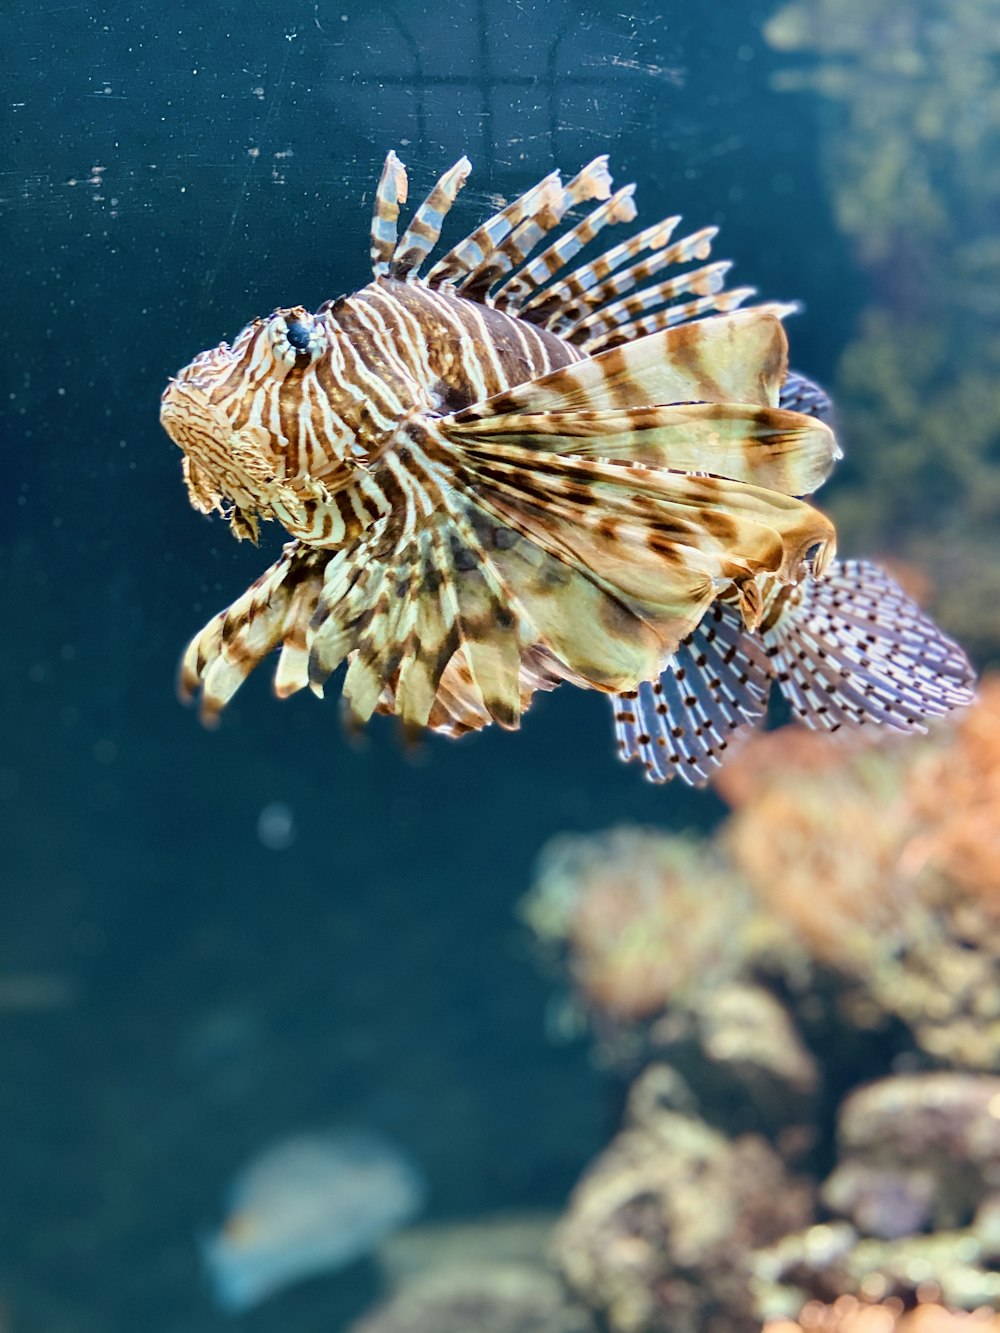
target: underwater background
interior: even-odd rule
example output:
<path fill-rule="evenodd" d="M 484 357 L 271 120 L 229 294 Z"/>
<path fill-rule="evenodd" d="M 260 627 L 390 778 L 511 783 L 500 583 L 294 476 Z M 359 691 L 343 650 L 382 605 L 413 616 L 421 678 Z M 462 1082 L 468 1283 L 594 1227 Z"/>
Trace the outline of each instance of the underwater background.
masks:
<path fill-rule="evenodd" d="M 259 573 L 261 556 L 191 510 L 157 410 L 166 378 L 193 355 L 278 305 L 315 306 L 366 281 L 371 194 L 386 150 L 396 148 L 419 191 L 465 151 L 475 171 L 456 206 L 455 236 L 557 165 L 569 172 L 606 151 L 617 182 L 636 181 L 640 223 L 680 211 L 689 227 L 720 225 L 717 252 L 768 299 L 801 299 L 806 310 L 788 324 L 795 366 L 834 392 L 846 458 L 824 496 L 847 554 L 887 556 L 984 668 L 1000 649 L 1000 243 L 995 232 L 1000 198 L 1000 8 L 994 0 L 801 0 L 797 3 L 412 3 L 12 3 L 0 13 L 5 144 L 0 179 L 6 287 L 0 552 L 7 603 L 0 670 L 6 718 L 0 749 L 0 1329 L 5 1333 L 206 1333 L 233 1323 L 215 1303 L 198 1242 L 220 1225 L 230 1184 L 259 1151 L 294 1134 L 354 1125 L 384 1135 L 422 1175 L 428 1234 L 503 1212 L 524 1218 L 519 1261 L 620 1126 L 629 1086 L 641 1071 L 654 1112 L 689 1114 L 664 1069 L 687 1081 L 711 1131 L 777 1146 L 747 1165 L 788 1207 L 739 1243 L 758 1248 L 838 1213 L 889 1241 L 902 1213 L 920 1233 L 1000 1224 L 978 1196 L 939 1209 L 892 1177 L 893 1219 L 831 1187 L 821 1202 L 780 1172 L 830 1178 L 837 1099 L 867 1078 L 932 1071 L 992 1078 L 1000 1048 L 996 992 L 1000 730 L 995 692 L 957 759 L 892 751 L 885 772 L 821 779 L 814 800 L 777 799 L 751 763 L 748 789 L 709 793 L 654 787 L 616 760 L 605 700 L 565 688 L 540 700 L 517 735 L 490 732 L 405 752 L 391 723 L 378 719 L 361 745 L 343 735 L 336 705 L 299 696 L 278 705 L 258 672 L 211 734 L 175 698 L 176 662 L 192 633 Z M 644 948 L 682 957 L 696 979 L 769 986 L 803 1040 L 803 1063 L 781 1073 L 797 1102 L 735 1075 L 713 1075 L 687 971 L 633 993 L 633 958 L 595 974 L 587 941 L 616 938 L 621 887 L 649 849 L 594 841 L 553 862 L 551 839 L 624 825 L 659 831 L 664 882 L 687 888 L 638 927 Z M 962 850 L 913 930 L 975 959 L 899 999 L 905 931 L 886 962 L 863 944 L 900 920 L 898 896 L 866 914 L 885 865 L 947 806 L 960 813 L 988 797 L 977 833 L 940 833 L 937 865 Z M 577 1303 L 502 1324 L 479 1310 L 469 1327 L 543 1330 L 627 1329 L 752 1327 L 756 1308 L 719 1288 L 670 1312 L 634 1305 L 581 1261 L 593 1238 L 562 1231 L 560 1269 Z M 387 1291 L 385 1273 L 365 1255 L 338 1271 L 288 1287 L 239 1317 L 252 1330 L 347 1330 Z M 610 918 L 575 932 L 564 905 L 611 856 L 617 890 Z M 752 915 L 734 874 L 785 924 L 764 947 L 726 926 Z M 830 918 L 803 925 L 796 905 L 845 882 Z M 959 1037 L 940 1039 L 940 997 L 965 987 Z M 942 883 L 964 885 L 983 919 L 950 921 Z M 1000 1091 L 975 1082 L 962 1111 L 996 1121 Z M 874 834 L 870 812 L 888 793 L 907 818 Z M 792 824 L 802 834 L 792 873 L 772 852 Z M 538 910 L 557 868 L 578 887 L 552 890 L 563 915 Z M 973 1173 L 1000 1190 L 1000 1146 Z M 846 842 L 859 845 L 863 869 L 832 864 Z M 981 1237 L 973 1269 L 993 1275 L 997 1259 Z M 800 1290 L 832 1300 L 829 1276 Z M 675 1027 L 650 1037 L 650 1020 L 666 1013 Z M 807 857 L 836 828 L 827 858 Z M 924 1195 L 938 1178 L 921 1158 Z"/>

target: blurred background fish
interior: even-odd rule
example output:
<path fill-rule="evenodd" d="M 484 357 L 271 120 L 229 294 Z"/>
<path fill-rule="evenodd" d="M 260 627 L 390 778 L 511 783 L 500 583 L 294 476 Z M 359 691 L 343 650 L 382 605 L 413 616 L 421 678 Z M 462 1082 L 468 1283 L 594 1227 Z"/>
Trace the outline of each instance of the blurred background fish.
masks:
<path fill-rule="evenodd" d="M 234 1182 L 225 1219 L 218 1231 L 202 1240 L 202 1252 L 218 1305 L 234 1314 L 250 1308 L 271 1294 L 306 1277 L 346 1265 L 366 1254 L 384 1237 L 413 1217 L 421 1208 L 426 1194 L 423 1178 L 413 1163 L 394 1145 L 371 1131 L 345 1130 L 336 1132 L 295 1135 L 266 1148 L 243 1168 Z"/>

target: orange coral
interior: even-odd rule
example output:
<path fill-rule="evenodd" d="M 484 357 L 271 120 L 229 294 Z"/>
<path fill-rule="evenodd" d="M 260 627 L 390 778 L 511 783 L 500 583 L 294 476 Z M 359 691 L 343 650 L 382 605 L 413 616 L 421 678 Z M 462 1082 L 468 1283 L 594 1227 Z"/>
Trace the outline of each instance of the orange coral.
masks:
<path fill-rule="evenodd" d="M 549 847 L 542 861 L 538 881 L 523 910 L 538 935 L 556 940 L 565 948 L 573 981 L 587 1003 L 611 1019 L 629 1021 L 653 1017 L 693 985 L 724 973 L 733 953 L 731 942 L 752 909 L 753 903 L 709 849 L 691 840 L 620 828 L 602 836 L 559 839 Z"/>
<path fill-rule="evenodd" d="M 713 779 L 713 787 L 731 807 L 740 808 L 756 798 L 762 788 L 781 778 L 818 776 L 843 769 L 846 761 L 861 749 L 870 748 L 871 741 L 864 731 L 844 732 L 831 736 L 794 725 L 774 731 L 754 733 Z"/>
<path fill-rule="evenodd" d="M 961 718 L 950 744 L 925 755 L 909 777 L 907 792 L 919 830 L 910 849 L 915 861 L 923 860 L 953 885 L 976 896 L 991 912 L 1000 916 L 1000 675 L 983 681 L 978 702 Z"/>
<path fill-rule="evenodd" d="M 837 748 L 826 738 L 793 726 L 751 740 L 718 780 L 719 791 L 736 809 L 723 836 L 727 849 L 762 901 L 770 905 L 820 961 L 855 971 L 878 941 L 872 933 L 903 930 L 906 910 L 918 899 L 927 905 L 955 907 L 964 896 L 1000 917 L 1000 676 L 985 680 L 978 700 L 950 730 L 915 746 L 913 742 L 872 744 L 872 737 L 859 734 Z"/>
<path fill-rule="evenodd" d="M 806 1304 L 797 1320 L 769 1320 L 764 1325 L 765 1333 L 1000 1333 L 1000 1317 L 994 1311 L 986 1309 L 968 1313 L 950 1311 L 931 1297 L 908 1311 L 900 1300 L 893 1298 L 877 1304 L 864 1302 L 852 1296 L 843 1296 L 829 1306 L 816 1301 Z"/>
<path fill-rule="evenodd" d="M 882 933 L 893 930 L 900 914 L 894 883 L 894 868 L 911 818 L 893 766 L 882 754 L 859 751 L 858 746 L 832 747 L 828 738 L 790 727 L 748 743 L 723 791 L 739 805 L 722 836 L 736 868 L 744 875 L 761 901 L 769 905 L 819 961 L 854 971 L 863 964 Z"/>
<path fill-rule="evenodd" d="M 750 740 L 718 783 L 735 810 L 713 841 L 626 830 L 571 841 L 546 861 L 526 911 L 537 933 L 562 948 L 576 988 L 591 1010 L 622 1025 L 650 1018 L 708 986 L 745 978 L 755 965 L 800 977 L 807 957 L 850 980 L 842 999 L 856 1024 L 880 1023 L 889 1014 L 907 1024 L 921 1050 L 958 1068 L 992 1069 L 1000 1057 L 1000 991 L 995 980 L 1000 954 L 1000 675 L 983 683 L 981 698 L 956 724 L 921 741 L 866 732 L 840 743 L 791 727 Z M 558 922 L 545 925 L 556 905 Z"/>
<path fill-rule="evenodd" d="M 855 1022 L 889 1012 L 904 1020 L 925 1052 L 963 1068 L 992 1068 L 1000 1052 L 1000 993 L 994 981 L 1000 954 L 1000 676 L 985 680 L 979 700 L 957 723 L 922 742 L 888 740 L 873 746 L 860 737 L 836 753 L 824 739 L 789 728 L 748 742 L 722 789 L 737 808 L 720 836 L 725 849 L 758 898 L 817 960 L 861 983 L 868 1008 L 855 1014 Z"/>

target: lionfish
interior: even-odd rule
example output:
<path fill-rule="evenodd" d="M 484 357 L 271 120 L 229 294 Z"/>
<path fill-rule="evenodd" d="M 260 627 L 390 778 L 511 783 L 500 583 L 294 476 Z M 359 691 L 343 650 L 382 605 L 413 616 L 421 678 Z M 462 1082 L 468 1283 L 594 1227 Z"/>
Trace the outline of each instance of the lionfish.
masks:
<path fill-rule="evenodd" d="M 495 214 L 421 273 L 471 167 L 465 157 L 441 177 L 398 236 L 408 176 L 391 151 L 378 182 L 371 233 L 372 283 L 311 312 L 297 305 L 254 320 L 229 344 L 201 353 L 168 384 L 160 419 L 180 449 L 191 504 L 226 517 L 236 538 L 257 538 L 260 519 L 277 520 L 292 538 L 274 565 L 195 637 L 182 659 L 181 690 L 200 694 L 203 719 L 212 721 L 260 660 L 279 648 L 274 689 L 282 698 L 308 686 L 316 693 L 346 659 L 343 702 L 349 719 L 362 724 L 375 712 L 398 715 L 407 730 L 459 735 L 491 724 L 516 729 L 534 694 L 565 681 L 610 695 L 621 754 L 644 763 L 649 778 L 705 782 L 737 738 L 761 721 L 775 683 L 804 722 L 823 729 L 868 722 L 909 731 L 973 698 L 967 658 L 876 565 L 835 560 L 832 522 L 807 502 L 840 456 L 823 391 L 789 370 L 782 319 L 794 305 L 744 305 L 753 288 L 725 289 L 726 262 L 707 262 L 716 227 L 674 239 L 678 216 L 650 226 L 586 262 L 572 263 L 606 226 L 635 219 L 632 184 L 613 192 L 605 156 L 565 183 L 556 171 Z"/>

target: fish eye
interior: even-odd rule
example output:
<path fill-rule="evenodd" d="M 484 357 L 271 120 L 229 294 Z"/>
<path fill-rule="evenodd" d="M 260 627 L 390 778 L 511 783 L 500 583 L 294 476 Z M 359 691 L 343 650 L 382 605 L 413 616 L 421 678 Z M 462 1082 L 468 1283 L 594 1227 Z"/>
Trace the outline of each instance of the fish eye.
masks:
<path fill-rule="evenodd" d="M 287 323 L 286 334 L 288 341 L 293 347 L 300 351 L 308 351 L 312 334 L 310 329 L 300 320 L 294 320 Z"/>
<path fill-rule="evenodd" d="M 326 335 L 322 322 L 316 319 L 302 308 L 298 307 L 284 312 L 276 312 L 271 318 L 268 325 L 268 335 L 277 358 L 287 366 L 315 361 L 326 347 Z"/>

